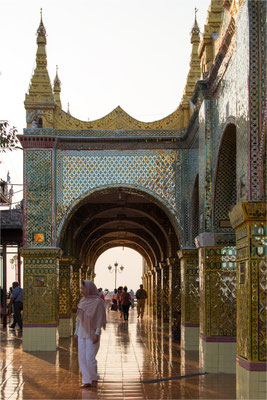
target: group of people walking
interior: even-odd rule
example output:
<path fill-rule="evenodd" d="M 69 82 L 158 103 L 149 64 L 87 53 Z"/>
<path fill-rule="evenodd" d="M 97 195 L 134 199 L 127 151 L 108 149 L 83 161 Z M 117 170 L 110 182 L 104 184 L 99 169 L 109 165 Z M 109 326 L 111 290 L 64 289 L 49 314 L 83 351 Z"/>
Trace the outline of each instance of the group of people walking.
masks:
<path fill-rule="evenodd" d="M 123 321 L 128 321 L 129 316 L 129 312 L 130 306 L 133 310 L 135 302 L 135 295 L 132 289 L 128 292 L 127 286 L 123 287 L 121 285 L 118 289 L 114 289 L 113 293 L 106 289 L 103 293 L 102 288 L 98 289 L 100 296 L 105 302 L 105 307 L 107 311 L 111 310 L 120 312 L 120 318 L 125 320 Z M 143 289 L 143 285 L 140 285 L 140 289 L 138 289 L 136 293 L 137 305 L 137 317 L 142 319 L 144 314 L 145 304 L 145 300 L 147 297 L 147 292 Z"/>

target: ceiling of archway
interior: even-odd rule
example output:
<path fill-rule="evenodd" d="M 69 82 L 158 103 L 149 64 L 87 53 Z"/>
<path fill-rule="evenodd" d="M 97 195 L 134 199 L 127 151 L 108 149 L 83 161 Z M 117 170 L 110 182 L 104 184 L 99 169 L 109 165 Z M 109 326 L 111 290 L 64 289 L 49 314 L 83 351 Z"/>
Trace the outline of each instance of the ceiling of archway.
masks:
<path fill-rule="evenodd" d="M 150 267 L 159 263 L 169 257 L 175 256 L 178 249 L 178 241 L 172 225 L 164 211 L 150 199 L 142 194 L 129 192 L 125 189 L 120 188 L 98 193 L 85 200 L 76 210 L 70 218 L 60 245 L 65 255 L 71 255 L 81 262 L 93 268 L 98 257 L 105 251 L 110 248 L 120 246 L 129 247 L 137 251 L 143 256 Z"/>

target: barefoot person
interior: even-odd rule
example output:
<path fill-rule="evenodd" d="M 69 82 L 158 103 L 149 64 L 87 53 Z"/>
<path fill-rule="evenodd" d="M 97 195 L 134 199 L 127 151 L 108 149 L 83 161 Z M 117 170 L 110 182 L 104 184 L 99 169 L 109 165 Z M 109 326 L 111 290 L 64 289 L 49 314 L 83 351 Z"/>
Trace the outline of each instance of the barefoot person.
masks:
<path fill-rule="evenodd" d="M 105 329 L 106 323 L 106 314 L 103 300 L 100 297 L 97 288 L 93 282 L 89 280 L 82 281 L 82 292 L 83 296 L 78 305 L 76 323 L 76 328 L 74 337 L 75 341 L 78 341 L 78 355 L 79 365 L 82 376 L 82 384 L 81 388 L 96 387 L 99 376 L 97 373 L 97 364 L 96 357 L 100 344 L 101 326 Z"/>

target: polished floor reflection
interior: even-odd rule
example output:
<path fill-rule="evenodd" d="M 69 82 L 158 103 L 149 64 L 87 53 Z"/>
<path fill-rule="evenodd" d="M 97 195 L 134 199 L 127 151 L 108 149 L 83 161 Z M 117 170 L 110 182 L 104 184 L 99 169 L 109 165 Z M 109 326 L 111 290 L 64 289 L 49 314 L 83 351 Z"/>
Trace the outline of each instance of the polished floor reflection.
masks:
<path fill-rule="evenodd" d="M 101 346 L 97 357 L 99 374 L 101 378 L 97 389 L 79 389 L 81 382 L 77 358 L 77 347 L 73 346 L 72 339 L 60 339 L 58 352 L 22 352 L 22 337 L 17 331 L 12 333 L 1 328 L 1 399 L 104 399 L 223 399 L 235 399 L 235 375 L 219 374 L 211 374 L 201 375 L 198 366 L 198 353 L 194 351 L 185 352 L 181 350 L 178 344 L 172 341 L 168 326 L 163 329 L 156 322 L 149 318 L 145 318 L 142 322 L 137 320 L 135 311 L 131 311 L 128 324 L 119 319 L 118 313 L 110 312 L 108 318 L 109 323 L 101 338 Z"/>

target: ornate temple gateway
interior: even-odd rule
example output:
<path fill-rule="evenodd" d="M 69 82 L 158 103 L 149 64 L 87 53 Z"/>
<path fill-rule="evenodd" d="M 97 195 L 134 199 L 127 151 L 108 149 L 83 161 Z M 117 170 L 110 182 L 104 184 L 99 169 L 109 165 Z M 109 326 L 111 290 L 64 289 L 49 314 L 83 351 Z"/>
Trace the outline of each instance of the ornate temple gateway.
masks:
<path fill-rule="evenodd" d="M 261 398 L 266 368 L 266 212 L 265 196 L 266 166 L 265 160 L 266 122 L 266 77 L 265 38 L 266 2 L 258 0 L 212 0 L 202 38 L 196 19 L 191 34 L 192 51 L 189 71 L 182 99 L 176 111 L 160 121 L 146 123 L 135 120 L 119 107 L 106 116 L 96 121 L 83 122 L 62 110 L 60 98 L 61 85 L 57 72 L 52 89 L 47 69 L 46 46 L 46 32 L 42 19 L 37 32 L 36 66 L 25 101 L 27 127 L 19 138 L 24 150 L 24 246 L 20 253 L 24 259 L 24 315 L 23 350 L 56 350 L 58 336 L 67 337 L 72 334 L 72 317 L 76 310 L 81 279 L 94 278 L 95 261 L 104 251 L 115 246 L 125 246 L 137 250 L 144 258 L 143 282 L 148 292 L 149 314 L 161 324 L 175 326 L 181 312 L 182 331 L 181 346 L 185 349 L 199 350 L 201 368 L 207 372 L 237 372 L 237 396 L 241 398 Z"/>

